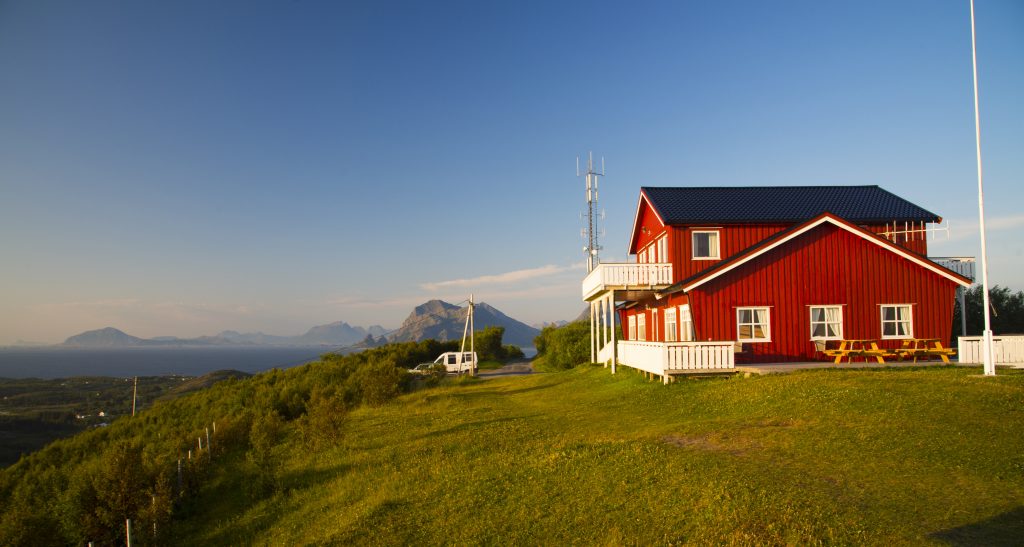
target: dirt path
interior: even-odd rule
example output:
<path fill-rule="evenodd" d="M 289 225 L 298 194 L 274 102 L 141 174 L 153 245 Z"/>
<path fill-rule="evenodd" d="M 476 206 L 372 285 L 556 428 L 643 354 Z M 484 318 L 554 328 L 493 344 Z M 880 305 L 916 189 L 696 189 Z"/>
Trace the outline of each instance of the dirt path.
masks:
<path fill-rule="evenodd" d="M 531 361 L 527 360 L 523 360 L 507 364 L 499 369 L 484 371 L 480 371 L 478 375 L 482 378 L 488 378 L 527 375 L 534 373 Z"/>

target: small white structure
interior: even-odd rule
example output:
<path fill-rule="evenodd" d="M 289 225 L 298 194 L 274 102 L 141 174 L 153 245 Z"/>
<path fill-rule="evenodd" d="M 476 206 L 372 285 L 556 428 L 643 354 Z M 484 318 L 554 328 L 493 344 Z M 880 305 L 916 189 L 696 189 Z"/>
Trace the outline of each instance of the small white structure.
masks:
<path fill-rule="evenodd" d="M 992 356 L 994 364 L 1014 366 L 1016 368 L 1024 368 L 1024 334 L 1014 336 L 993 336 Z M 958 337 L 958 346 L 959 362 L 964 363 L 981 364 L 983 360 L 983 336 L 970 336 L 968 337 Z"/>
<path fill-rule="evenodd" d="M 582 282 L 582 297 L 590 306 L 591 328 L 591 360 L 612 367 L 612 372 L 616 372 L 616 365 L 620 364 L 658 376 L 667 384 L 676 375 L 730 372 L 735 370 L 735 346 L 733 341 L 700 341 L 666 342 L 617 340 L 615 331 L 616 301 L 638 300 L 642 293 L 652 294 L 672 284 L 672 263 L 603 263 L 597 265 Z"/>

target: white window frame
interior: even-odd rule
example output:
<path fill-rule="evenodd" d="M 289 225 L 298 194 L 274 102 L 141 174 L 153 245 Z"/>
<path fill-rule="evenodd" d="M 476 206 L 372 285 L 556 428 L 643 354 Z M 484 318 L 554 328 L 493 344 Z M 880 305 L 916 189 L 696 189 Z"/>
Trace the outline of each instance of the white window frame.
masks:
<path fill-rule="evenodd" d="M 645 248 L 639 252 L 637 262 L 640 263 L 646 263 L 647 259 L 646 257 L 647 249 Z"/>
<path fill-rule="evenodd" d="M 843 314 L 843 306 L 839 305 L 817 305 L 815 306 L 809 306 L 810 332 L 810 340 L 815 341 L 840 340 L 844 339 L 844 330 L 843 325 L 844 321 Z M 815 325 L 825 325 L 826 336 L 814 336 Z M 838 313 L 838 321 L 828 321 L 828 310 L 836 310 Z M 825 321 L 815 321 L 815 310 L 823 310 Z M 838 325 L 835 329 L 838 333 L 834 336 L 828 336 L 828 324 Z"/>
<path fill-rule="evenodd" d="M 676 342 L 678 337 L 677 335 L 678 331 L 677 314 L 676 307 L 665 308 L 664 319 L 664 324 L 665 342 Z"/>
<path fill-rule="evenodd" d="M 771 323 L 770 314 L 771 308 L 763 306 L 752 306 L 748 307 L 736 307 L 736 329 L 737 341 L 741 343 L 771 342 Z M 741 314 L 745 311 L 757 312 L 760 311 L 764 313 L 764 319 L 763 323 L 757 322 L 751 322 L 747 323 L 741 322 Z M 747 338 L 741 337 L 742 327 L 745 325 L 751 325 L 751 337 Z M 754 326 L 762 325 L 763 337 L 753 337 L 754 333 Z M 752 321 L 756 317 L 756 313 L 752 313 L 751 317 Z"/>
<path fill-rule="evenodd" d="M 637 336 L 636 340 L 641 341 L 646 341 L 646 315 L 643 311 L 637 315 Z"/>
<path fill-rule="evenodd" d="M 686 342 L 691 342 L 695 340 L 695 335 L 691 311 L 688 304 L 679 307 L 680 340 Z"/>
<path fill-rule="evenodd" d="M 658 256 L 658 261 L 661 263 L 665 263 L 669 262 L 667 255 L 668 255 L 667 248 L 667 235 L 663 235 L 657 240 Z"/>
<path fill-rule="evenodd" d="M 721 255 L 720 250 L 720 230 L 693 230 L 691 234 L 691 257 L 695 260 L 719 260 Z M 714 245 L 712 249 L 709 242 L 709 256 L 696 256 L 697 244 L 696 239 L 698 235 L 702 235 L 704 234 L 714 234 Z"/>
<path fill-rule="evenodd" d="M 658 308 L 651 308 L 651 319 L 652 317 L 651 326 L 651 341 L 657 341 L 658 337 L 658 327 L 659 323 L 658 318 Z"/>
<path fill-rule="evenodd" d="M 912 339 L 914 336 L 913 319 L 913 304 L 882 304 L 880 307 L 880 324 L 882 339 Z M 906 334 L 902 335 L 897 334 L 893 335 L 885 335 L 885 327 L 888 322 L 897 325 L 900 323 L 906 323 Z M 889 320 L 885 319 L 885 312 L 887 308 L 905 309 L 907 313 L 905 319 L 899 319 Z M 897 310 L 897 317 L 900 315 Z"/>
<path fill-rule="evenodd" d="M 628 340 L 636 340 L 637 326 L 636 315 L 630 315 L 628 318 Z"/>

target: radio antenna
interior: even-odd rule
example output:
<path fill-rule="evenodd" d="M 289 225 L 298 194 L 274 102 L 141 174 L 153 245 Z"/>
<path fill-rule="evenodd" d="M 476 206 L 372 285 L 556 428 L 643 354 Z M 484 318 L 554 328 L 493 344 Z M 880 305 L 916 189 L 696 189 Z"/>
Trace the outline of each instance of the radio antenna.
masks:
<path fill-rule="evenodd" d="M 602 248 L 598 241 L 598 235 L 595 229 L 595 213 L 598 203 L 598 178 L 605 175 L 604 160 L 602 156 L 600 172 L 595 167 L 592 152 L 589 152 L 585 172 L 581 175 L 585 176 L 585 182 L 587 206 L 587 226 L 583 235 L 587 243 L 582 249 L 587 258 L 588 273 L 600 263 L 599 252 Z M 579 155 L 577 157 L 577 177 L 581 176 Z M 601 211 L 602 220 L 605 214 Z"/>

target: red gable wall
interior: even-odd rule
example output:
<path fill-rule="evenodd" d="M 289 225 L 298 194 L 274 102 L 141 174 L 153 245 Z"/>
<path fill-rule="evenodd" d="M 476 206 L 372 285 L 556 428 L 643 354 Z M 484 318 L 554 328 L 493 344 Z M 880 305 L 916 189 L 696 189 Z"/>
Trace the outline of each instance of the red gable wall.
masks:
<path fill-rule="evenodd" d="M 814 348 L 810 338 L 809 305 L 843 305 L 844 338 L 881 340 L 880 304 L 913 304 L 913 333 L 915 338 L 939 338 L 946 342 L 951 335 L 953 306 L 956 284 L 856 235 L 829 224 L 823 225 L 694 289 L 688 294 L 694 318 L 697 340 L 733 340 L 737 338 L 735 308 L 739 306 L 772 306 L 770 316 L 771 342 L 746 344 L 747 351 L 757 361 L 803 360 L 814 357 Z M 901 342 L 889 340 L 882 342 L 883 347 L 898 347 Z"/>
<path fill-rule="evenodd" d="M 636 223 L 633 236 L 635 241 L 631 242 L 629 251 L 633 254 L 637 254 L 642 250 L 653 242 L 662 234 L 666 233 L 666 228 L 662 223 L 655 212 L 649 205 L 645 198 L 641 198 L 638 208 Z"/>

